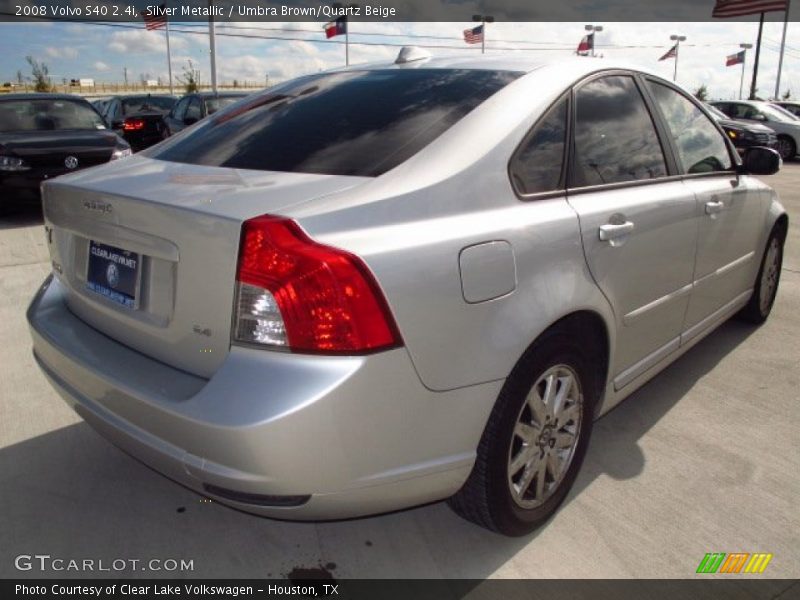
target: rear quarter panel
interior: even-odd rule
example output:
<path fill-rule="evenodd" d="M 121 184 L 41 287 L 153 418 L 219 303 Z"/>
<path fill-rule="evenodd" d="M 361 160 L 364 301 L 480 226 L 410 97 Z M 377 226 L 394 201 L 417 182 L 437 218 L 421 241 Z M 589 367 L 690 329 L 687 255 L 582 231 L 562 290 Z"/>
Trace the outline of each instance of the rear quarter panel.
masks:
<path fill-rule="evenodd" d="M 351 193 L 329 196 L 321 202 L 293 208 L 290 214 L 314 239 L 361 255 L 375 275 L 386 296 L 410 356 L 424 384 L 432 390 L 446 390 L 505 378 L 535 338 L 561 317 L 581 309 L 598 313 L 608 325 L 614 322 L 612 311 L 590 276 L 583 253 L 577 215 L 562 196 L 523 201 L 516 196 L 507 175 L 507 162 L 522 138 L 541 113 L 579 76 L 570 72 L 550 73 L 542 77 L 529 75 L 509 85 L 410 160 Z M 468 246 L 491 241 L 506 241 L 513 250 L 516 273 L 516 290 L 486 302 L 468 303 L 463 297 L 458 255 Z"/>

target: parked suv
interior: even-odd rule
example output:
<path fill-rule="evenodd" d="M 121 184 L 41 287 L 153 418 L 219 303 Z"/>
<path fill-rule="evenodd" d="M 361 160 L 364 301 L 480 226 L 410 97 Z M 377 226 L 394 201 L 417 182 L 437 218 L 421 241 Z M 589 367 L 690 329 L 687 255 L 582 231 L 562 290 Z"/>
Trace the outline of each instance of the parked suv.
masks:
<path fill-rule="evenodd" d="M 778 145 L 777 149 L 784 160 L 795 158 L 800 142 L 800 121 L 773 107 L 770 103 L 762 101 L 716 101 L 710 103 L 715 107 L 732 119 L 739 121 L 764 124 L 775 131 L 778 137 Z"/>
<path fill-rule="evenodd" d="M 740 159 L 723 132 L 690 93 L 651 73 L 579 58 L 550 64 L 519 56 L 425 59 L 421 52 L 402 52 L 396 64 L 362 66 L 298 78 L 220 111 L 162 144 L 118 163 L 44 184 L 44 211 L 53 269 L 27 311 L 36 359 L 58 392 L 88 423 L 142 461 L 192 489 L 245 511 L 286 519 L 328 519 L 384 512 L 447 498 L 459 514 L 494 531 L 520 536 L 544 522 L 565 499 L 586 453 L 593 422 L 735 313 L 759 324 L 768 317 L 775 298 L 788 219 L 773 190 L 750 174 L 772 174 L 781 164 L 776 151 L 753 147 Z"/>

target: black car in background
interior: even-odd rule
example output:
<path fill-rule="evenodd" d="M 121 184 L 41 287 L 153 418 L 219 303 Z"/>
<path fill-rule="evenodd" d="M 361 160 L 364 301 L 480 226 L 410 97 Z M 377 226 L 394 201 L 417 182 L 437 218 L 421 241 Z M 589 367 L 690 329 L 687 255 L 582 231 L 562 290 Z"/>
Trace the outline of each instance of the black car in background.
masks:
<path fill-rule="evenodd" d="M 40 182 L 59 175 L 126 156 L 132 153 L 129 144 L 107 128 L 99 113 L 85 99 L 65 94 L 10 94 L 0 96 L 0 211 L 8 199 L 38 199 Z"/>
<path fill-rule="evenodd" d="M 741 153 L 747 148 L 755 146 L 770 147 L 768 148 L 777 149 L 778 143 L 777 135 L 774 130 L 764 125 L 753 123 L 748 123 L 731 119 L 716 107 L 709 104 L 705 104 L 705 108 L 710 112 L 713 117 L 721 126 L 737 150 Z"/>
<path fill-rule="evenodd" d="M 248 95 L 248 92 L 224 92 L 220 93 L 206 92 L 199 92 L 186 95 L 178 101 L 168 115 L 164 116 L 165 130 L 165 137 L 179 132 L 187 127 Z"/>
<path fill-rule="evenodd" d="M 103 113 L 103 117 L 110 128 L 126 139 L 134 151 L 142 150 L 160 141 L 163 137 L 164 122 L 163 117 L 170 112 L 178 98 L 170 95 L 137 94 L 133 95 L 114 96 L 108 100 Z"/>

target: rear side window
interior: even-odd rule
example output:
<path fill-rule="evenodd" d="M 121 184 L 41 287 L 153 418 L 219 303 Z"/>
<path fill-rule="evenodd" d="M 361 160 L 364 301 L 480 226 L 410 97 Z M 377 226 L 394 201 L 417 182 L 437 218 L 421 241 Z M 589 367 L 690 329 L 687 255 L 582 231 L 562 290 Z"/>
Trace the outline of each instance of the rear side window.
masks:
<path fill-rule="evenodd" d="M 684 173 L 694 174 L 729 170 L 733 165 L 723 136 L 701 110 L 689 100 L 674 90 L 662 84 L 648 81 L 648 85 L 665 119 L 683 168 Z"/>
<path fill-rule="evenodd" d="M 643 98 L 631 76 L 606 76 L 590 81 L 578 89 L 576 94 L 575 141 L 575 157 L 570 176 L 570 187 L 577 187 L 652 179 L 667 175 L 665 159 L 654 125 Z"/>
<path fill-rule="evenodd" d="M 148 154 L 154 158 L 176 162 L 246 169 L 365 176 L 376 176 L 398 165 L 418 152 L 482 102 L 519 76 L 518 72 L 479 70 L 423 69 L 415 68 L 340 72 L 304 77 L 217 112 L 188 134 L 167 142 Z"/>
<path fill-rule="evenodd" d="M 510 172 L 515 187 L 520 194 L 531 194 L 558 190 L 560 185 L 567 130 L 568 103 L 566 95 L 554 105 L 535 126 L 513 157 L 510 166 Z"/>

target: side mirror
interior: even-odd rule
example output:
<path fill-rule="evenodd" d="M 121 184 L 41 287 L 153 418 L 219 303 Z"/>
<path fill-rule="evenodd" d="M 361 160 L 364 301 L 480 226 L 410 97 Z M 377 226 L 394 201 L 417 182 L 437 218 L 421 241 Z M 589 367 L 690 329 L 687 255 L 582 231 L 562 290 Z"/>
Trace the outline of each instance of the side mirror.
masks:
<path fill-rule="evenodd" d="M 753 120 L 764 122 L 766 122 L 769 120 L 767 116 L 763 114 L 758 113 L 752 116 Z"/>
<path fill-rule="evenodd" d="M 739 171 L 743 174 L 764 175 L 771 175 L 778 172 L 782 164 L 782 160 L 778 152 L 772 149 L 764 147 L 752 147 L 746 149 L 742 157 L 742 164 Z"/>

